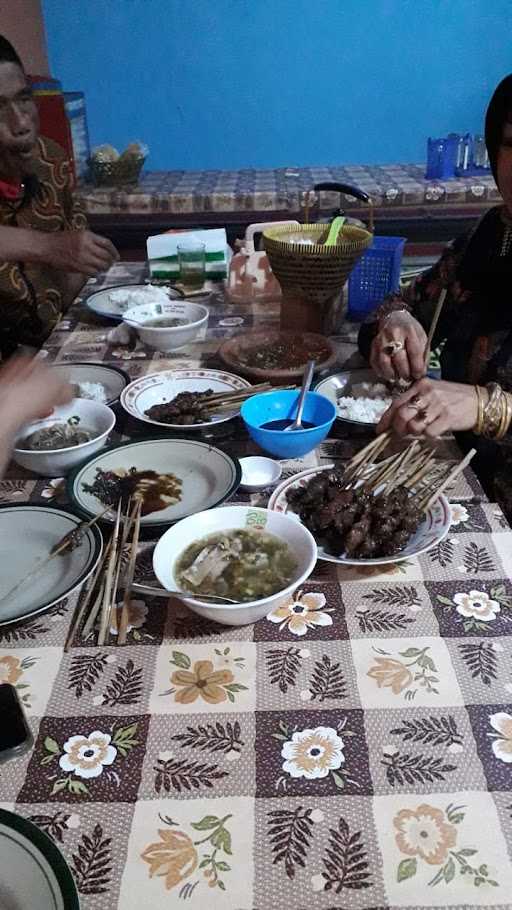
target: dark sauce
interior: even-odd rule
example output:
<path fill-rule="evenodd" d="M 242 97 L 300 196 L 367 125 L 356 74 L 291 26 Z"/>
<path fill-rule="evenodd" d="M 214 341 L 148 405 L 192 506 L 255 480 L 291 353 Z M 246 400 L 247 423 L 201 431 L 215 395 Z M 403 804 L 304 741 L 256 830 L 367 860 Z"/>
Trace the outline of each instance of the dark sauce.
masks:
<path fill-rule="evenodd" d="M 259 429 L 283 431 L 295 421 L 291 419 L 282 419 L 280 420 L 274 420 L 264 424 Z M 310 429 L 316 426 L 315 424 L 307 421 L 302 420 L 302 429 Z"/>
<path fill-rule="evenodd" d="M 159 474 L 152 470 L 138 471 L 132 467 L 127 473 L 121 476 L 114 471 L 105 471 L 97 468 L 95 481 L 90 485 L 84 484 L 82 489 L 95 497 L 106 506 L 116 509 L 121 499 L 123 512 L 127 509 L 130 497 L 142 500 L 141 516 L 164 509 L 181 500 L 181 480 L 172 474 Z"/>

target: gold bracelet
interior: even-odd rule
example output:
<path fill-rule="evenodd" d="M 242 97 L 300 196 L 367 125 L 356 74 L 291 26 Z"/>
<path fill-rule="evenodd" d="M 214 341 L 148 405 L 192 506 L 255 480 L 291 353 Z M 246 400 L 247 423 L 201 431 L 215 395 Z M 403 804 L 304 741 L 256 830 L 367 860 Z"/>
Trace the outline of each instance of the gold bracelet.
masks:
<path fill-rule="evenodd" d="M 489 394 L 489 399 L 487 405 L 484 409 L 484 418 L 482 435 L 489 439 L 493 439 L 499 430 L 502 412 L 501 407 L 501 401 L 502 391 L 500 386 L 496 383 L 489 383 L 486 387 Z"/>
<path fill-rule="evenodd" d="M 474 386 L 476 392 L 477 398 L 477 420 L 475 425 L 472 431 L 477 435 L 481 435 L 483 431 L 484 411 L 483 389 L 482 389 L 477 385 Z"/>
<path fill-rule="evenodd" d="M 512 399 L 510 395 L 502 391 L 502 395 L 501 399 L 502 403 L 502 413 L 499 427 L 495 437 L 495 439 L 499 441 L 503 439 L 509 430 L 512 419 Z"/>

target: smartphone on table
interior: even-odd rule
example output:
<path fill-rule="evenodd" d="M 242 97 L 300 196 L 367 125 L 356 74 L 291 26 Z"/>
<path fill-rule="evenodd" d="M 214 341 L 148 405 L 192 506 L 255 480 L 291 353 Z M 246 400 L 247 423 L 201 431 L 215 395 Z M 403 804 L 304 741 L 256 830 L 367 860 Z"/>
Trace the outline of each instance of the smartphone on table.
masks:
<path fill-rule="evenodd" d="M 20 756 L 29 750 L 33 744 L 33 739 L 20 698 L 15 687 L 9 684 L 0 684 L 0 764 Z"/>

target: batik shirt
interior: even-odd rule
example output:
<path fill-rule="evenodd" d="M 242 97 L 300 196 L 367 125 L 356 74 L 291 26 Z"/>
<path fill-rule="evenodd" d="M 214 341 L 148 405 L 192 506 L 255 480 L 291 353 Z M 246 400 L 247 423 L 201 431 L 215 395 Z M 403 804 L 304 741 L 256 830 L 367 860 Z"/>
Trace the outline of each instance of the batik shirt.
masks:
<path fill-rule="evenodd" d="M 67 273 L 43 264 L 0 261 L 0 350 L 5 358 L 20 344 L 40 347 L 57 323 L 63 311 L 66 301 Z M 15 200 L 0 196 L 0 225 L 27 228 L 50 233 L 68 230 L 81 230 L 87 228 L 87 221 L 72 192 L 70 165 L 61 148 L 52 141 L 39 137 L 38 142 L 39 153 L 33 177 L 30 181 L 31 192 Z"/>

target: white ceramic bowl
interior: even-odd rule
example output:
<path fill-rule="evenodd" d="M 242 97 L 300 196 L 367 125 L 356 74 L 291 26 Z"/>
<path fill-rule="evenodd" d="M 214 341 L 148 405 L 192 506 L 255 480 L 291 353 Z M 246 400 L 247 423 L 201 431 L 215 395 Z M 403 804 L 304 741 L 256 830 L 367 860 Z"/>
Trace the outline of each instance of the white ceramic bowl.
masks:
<path fill-rule="evenodd" d="M 252 623 L 262 618 L 277 607 L 308 578 L 317 562 L 317 546 L 313 537 L 307 529 L 291 517 L 264 509 L 247 506 L 227 506 L 195 514 L 179 522 L 165 532 L 158 542 L 153 555 L 153 569 L 160 583 L 167 591 L 176 591 L 181 588 L 174 574 L 178 559 L 190 544 L 212 533 L 234 529 L 262 528 L 288 544 L 297 562 L 297 566 L 290 584 L 284 589 L 266 598 L 241 604 L 216 604 L 185 595 L 180 598 L 198 615 L 225 625 L 240 626 Z"/>
<path fill-rule="evenodd" d="M 114 412 L 105 404 L 85 399 L 73 399 L 69 404 L 54 409 L 50 417 L 27 424 L 18 435 L 16 445 L 13 452 L 13 458 L 16 463 L 36 473 L 46 477 L 60 477 L 87 459 L 106 444 L 108 435 L 114 427 L 116 418 Z M 38 451 L 24 449 L 18 444 L 33 432 L 56 423 L 62 423 L 75 416 L 80 418 L 79 426 L 95 433 L 92 439 L 82 444 L 61 449 Z"/>
<path fill-rule="evenodd" d="M 146 344 L 162 352 L 168 352 L 181 347 L 193 341 L 206 326 L 209 315 L 207 307 L 196 303 L 172 301 L 167 304 L 154 303 L 132 307 L 123 314 L 123 321 L 128 325 L 135 328 L 141 340 Z M 145 323 L 160 318 L 170 318 L 186 320 L 187 324 L 174 327 L 166 327 L 146 326 Z"/>
<path fill-rule="evenodd" d="M 240 485 L 242 488 L 250 492 L 257 492 L 265 489 L 277 483 L 281 476 L 282 470 L 280 463 L 272 459 L 261 456 L 251 456 L 240 459 L 240 463 L 242 470 L 242 475 Z"/>

